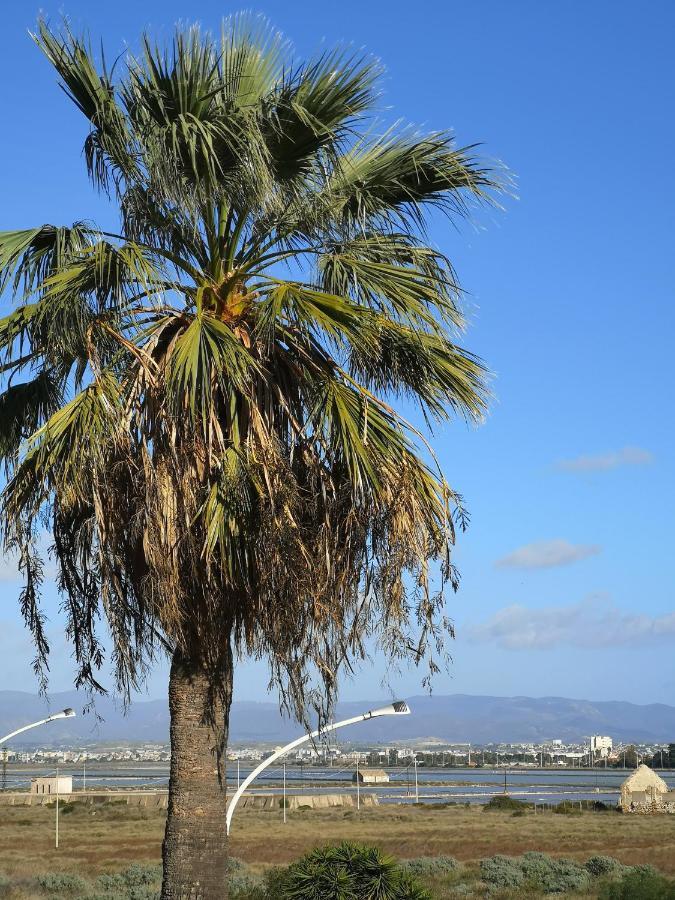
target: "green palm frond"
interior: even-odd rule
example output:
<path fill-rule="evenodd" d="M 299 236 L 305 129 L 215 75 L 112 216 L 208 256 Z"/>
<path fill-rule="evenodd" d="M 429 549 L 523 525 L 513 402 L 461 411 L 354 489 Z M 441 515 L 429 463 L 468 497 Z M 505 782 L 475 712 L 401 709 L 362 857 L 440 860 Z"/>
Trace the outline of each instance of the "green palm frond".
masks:
<path fill-rule="evenodd" d="M 103 59 L 102 73 L 95 67 L 90 47 L 84 39 L 78 39 L 66 26 L 61 37 L 51 31 L 42 19 L 33 38 L 60 76 L 62 88 L 91 123 L 92 128 L 85 142 L 85 155 L 89 173 L 98 186 L 107 189 L 109 182 L 109 167 L 112 167 L 114 180 L 132 175 L 135 168 L 135 162 L 129 146 L 130 138 L 123 113 L 116 99 L 112 73 L 108 72 Z"/>
<path fill-rule="evenodd" d="M 157 646 L 198 652 L 205 671 L 219 673 L 229 648 L 267 658 L 286 705 L 302 715 L 312 701 L 324 718 L 334 697 L 340 667 L 366 655 L 365 635 L 376 635 L 386 656 L 438 663 L 444 590 L 458 586 L 450 555 L 456 528 L 467 522 L 461 501 L 439 470 L 427 438 L 400 415 L 401 397 L 430 424 L 454 415 L 480 421 L 488 399 L 486 370 L 457 337 L 464 326 L 462 292 L 452 264 L 425 236 L 430 205 L 459 221 L 499 193 L 501 176 L 445 133 L 420 134 L 394 127 L 378 137 L 372 114 L 378 92 L 379 64 L 359 55 L 330 51 L 305 63 L 294 60 L 288 42 L 259 17 L 240 15 L 226 21 L 219 36 L 180 27 L 164 47 L 143 34 L 138 55 L 126 54 L 111 68 L 93 54 L 87 39 L 40 24 L 35 39 L 90 128 L 84 150 L 90 177 L 119 207 L 119 225 L 104 231 L 83 222 L 0 233 L 0 287 L 18 303 L 0 322 L 0 449 L 8 480 L 0 498 L 0 537 L 20 559 L 27 579 L 22 605 L 42 658 L 47 652 L 39 606 L 41 565 L 34 538 L 46 526 L 52 534 L 57 573 L 81 682 L 98 688 L 96 672 L 104 657 L 94 624 L 102 610 L 111 632 L 114 668 L 122 691 L 137 683 Z"/>
<path fill-rule="evenodd" d="M 184 415 L 187 411 L 194 421 L 200 419 L 204 422 L 209 418 L 213 408 L 215 385 L 223 386 L 226 398 L 233 388 L 241 392 L 245 392 L 249 376 L 255 365 L 255 361 L 225 324 L 207 313 L 198 313 L 186 328 L 177 338 L 170 357 L 167 384 L 168 396 L 177 415 Z"/>
<path fill-rule="evenodd" d="M 50 371 L 42 371 L 31 381 L 10 385 L 0 396 L 0 459 L 15 459 L 23 440 L 38 430 L 45 421 L 59 408 L 64 393 Z"/>
<path fill-rule="evenodd" d="M 77 396 L 53 413 L 46 422 L 31 435 L 27 442 L 28 449 L 16 468 L 5 489 L 5 509 L 7 513 L 16 515 L 27 508 L 37 512 L 53 490 L 58 490 L 63 505 L 77 504 L 87 496 L 86 484 L 105 463 L 106 453 L 116 442 L 120 433 L 122 407 L 119 385 L 111 373 L 106 373 L 81 391 Z"/>
<path fill-rule="evenodd" d="M 358 116 L 372 107 L 376 83 L 380 73 L 379 67 L 372 61 L 350 57 L 336 51 L 288 75 L 272 97 L 267 117 L 266 141 L 276 170 L 281 178 L 293 177 L 311 170 L 311 160 L 319 150 L 339 147 L 350 125 Z"/>
<path fill-rule="evenodd" d="M 24 291 L 28 293 L 39 287 L 47 277 L 58 271 L 75 255 L 79 253 L 91 243 L 89 228 L 82 223 L 76 223 L 72 226 L 64 227 L 45 225 L 32 229 L 0 233 L 0 292 L 10 283 L 15 294 L 23 284 Z"/>
<path fill-rule="evenodd" d="M 467 215 L 471 200 L 490 201 L 491 192 L 499 187 L 493 173 L 472 156 L 474 147 L 455 149 L 453 135 L 441 134 L 420 138 L 407 134 L 390 133 L 374 141 L 364 140 L 344 154 L 328 187 L 335 215 L 342 217 L 345 222 L 364 225 L 379 217 L 400 224 L 409 219 L 419 226 L 424 222 L 420 206 L 435 205 L 450 213 L 463 217 Z"/>

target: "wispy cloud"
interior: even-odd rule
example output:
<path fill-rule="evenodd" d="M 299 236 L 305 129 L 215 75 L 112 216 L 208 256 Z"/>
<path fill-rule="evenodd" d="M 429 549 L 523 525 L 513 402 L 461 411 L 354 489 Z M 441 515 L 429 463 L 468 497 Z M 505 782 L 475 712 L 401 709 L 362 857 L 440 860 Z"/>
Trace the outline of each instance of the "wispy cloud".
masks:
<path fill-rule="evenodd" d="M 556 465 L 557 469 L 570 472 L 593 472 L 606 471 L 625 466 L 637 466 L 651 464 L 654 460 L 653 454 L 648 450 L 637 447 L 626 447 L 619 450 L 597 455 L 583 455 L 572 459 L 559 461 Z"/>
<path fill-rule="evenodd" d="M 561 538 L 524 545 L 498 560 L 494 565 L 498 568 L 517 568 L 534 569 L 564 566 L 595 555 L 601 552 L 601 546 L 595 545 L 573 544 Z"/>
<path fill-rule="evenodd" d="M 501 609 L 484 622 L 468 627 L 466 634 L 473 641 L 494 643 L 498 646 L 509 650 L 542 649 L 563 645 L 593 648 L 628 645 L 641 645 L 664 642 L 675 642 L 675 612 L 657 616 L 628 613 L 619 609 L 607 599 L 596 595 L 580 603 L 564 606 L 533 609 L 516 604 Z"/>

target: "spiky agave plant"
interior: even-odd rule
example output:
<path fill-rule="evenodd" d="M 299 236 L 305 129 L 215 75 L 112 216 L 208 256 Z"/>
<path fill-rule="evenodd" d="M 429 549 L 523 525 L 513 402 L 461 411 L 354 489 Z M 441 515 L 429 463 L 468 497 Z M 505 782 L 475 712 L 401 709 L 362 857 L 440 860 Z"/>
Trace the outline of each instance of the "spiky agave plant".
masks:
<path fill-rule="evenodd" d="M 372 109 L 378 70 L 373 62 L 335 52 L 296 66 L 283 39 L 258 21 L 239 17 L 225 23 L 219 41 L 194 28 L 177 32 L 168 50 L 142 39 L 142 52 L 112 71 L 96 64 L 86 40 L 41 24 L 34 38 L 56 70 L 66 92 L 90 122 L 84 150 L 91 179 L 120 206 L 119 230 L 109 234 L 83 222 L 0 233 L 0 278 L 19 303 L 0 323 L 4 391 L 0 396 L 0 446 L 8 480 L 1 500 L 4 547 L 18 554 L 25 580 L 20 602 L 42 663 L 49 653 L 39 604 L 42 564 L 38 550 L 43 530 L 49 533 L 81 684 L 95 688 L 104 653 L 96 627 L 102 617 L 109 631 L 117 680 L 122 692 L 136 685 L 157 653 L 171 653 L 170 699 L 172 755 L 163 898 L 225 896 L 225 759 L 234 656 L 266 657 L 284 704 L 301 716 L 313 708 L 325 716 L 334 698 L 339 670 L 364 654 L 366 637 L 391 658 L 434 659 L 443 634 L 443 589 L 457 579 L 449 557 L 460 500 L 420 448 L 418 436 L 391 405 L 404 394 L 432 417 L 480 416 L 485 405 L 484 370 L 452 337 L 463 323 L 452 266 L 423 238 L 426 209 L 433 205 L 458 218 L 496 187 L 492 174 L 446 134 L 418 135 L 399 129 L 375 138 L 364 122 Z"/>

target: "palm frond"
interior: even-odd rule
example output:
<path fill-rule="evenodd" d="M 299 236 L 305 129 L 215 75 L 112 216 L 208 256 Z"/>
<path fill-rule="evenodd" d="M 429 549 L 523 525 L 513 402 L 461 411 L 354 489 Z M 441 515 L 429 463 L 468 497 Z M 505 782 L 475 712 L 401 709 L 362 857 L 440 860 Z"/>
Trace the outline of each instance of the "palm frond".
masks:
<path fill-rule="evenodd" d="M 465 219 L 472 201 L 490 202 L 492 193 L 499 190 L 499 185 L 490 169 L 473 156 L 474 147 L 455 148 L 453 135 L 438 134 L 420 138 L 407 134 L 390 133 L 374 141 L 364 140 L 345 153 L 329 183 L 328 190 L 335 215 L 341 217 L 346 223 L 363 226 L 378 218 L 404 224 L 411 220 L 417 227 L 423 224 L 422 206 L 437 205 L 449 214 Z"/>
<path fill-rule="evenodd" d="M 111 171 L 114 179 L 132 176 L 135 169 L 135 161 L 130 146 L 130 137 L 122 110 L 117 102 L 111 72 L 107 72 L 104 59 L 102 72 L 98 71 L 92 57 L 91 50 L 86 40 L 76 37 L 66 25 L 62 36 L 52 32 L 42 18 L 38 24 L 38 31 L 32 37 L 59 74 L 62 88 L 90 122 L 92 129 L 85 142 L 85 154 L 89 174 L 99 186 L 107 190 Z"/>
<path fill-rule="evenodd" d="M 206 423 L 212 416 L 214 400 L 214 386 L 222 385 L 229 395 L 232 387 L 245 392 L 248 378 L 256 363 L 228 326 L 208 313 L 203 312 L 196 315 L 176 340 L 169 358 L 167 384 L 168 398 L 176 416 L 188 413 L 192 421 Z"/>
<path fill-rule="evenodd" d="M 63 394 L 62 389 L 49 371 L 42 371 L 31 381 L 10 385 L 0 396 L 0 459 L 6 460 L 15 459 L 22 442 L 38 429 L 59 408 Z"/>
<path fill-rule="evenodd" d="M 282 178 L 294 177 L 309 170 L 313 156 L 323 147 L 334 152 L 346 135 L 350 124 L 371 107 L 374 99 L 374 88 L 380 73 L 380 67 L 374 62 L 351 57 L 336 51 L 287 75 L 268 103 L 266 141 L 278 175 Z"/>
<path fill-rule="evenodd" d="M 65 265 L 75 254 L 79 253 L 91 243 L 90 228 L 83 223 L 76 223 L 71 227 L 47 225 L 38 228 L 0 233 L 0 292 L 10 281 L 15 294 L 22 285 L 25 292 L 32 292 L 48 277 Z"/>

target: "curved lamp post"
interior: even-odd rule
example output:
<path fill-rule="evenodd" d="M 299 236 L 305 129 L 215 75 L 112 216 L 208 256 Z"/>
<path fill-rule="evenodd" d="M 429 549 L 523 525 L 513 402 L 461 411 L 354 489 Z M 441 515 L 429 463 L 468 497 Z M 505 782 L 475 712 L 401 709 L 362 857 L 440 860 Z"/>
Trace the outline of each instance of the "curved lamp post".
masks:
<path fill-rule="evenodd" d="M 263 770 L 292 749 L 316 737 L 322 736 L 339 728 L 378 717 L 393 715 L 410 715 L 410 710 L 405 701 L 398 700 L 391 704 L 327 726 L 323 728 L 304 735 L 277 750 L 253 770 L 241 784 L 229 803 L 227 808 L 226 819 L 227 834 L 229 834 L 232 817 L 240 798 L 247 788 Z"/>
<path fill-rule="evenodd" d="M 35 727 L 45 724 L 54 720 L 77 716 L 75 712 L 72 708 L 67 708 L 44 719 L 22 727 L 0 738 L 0 745 L 19 734 Z"/>

